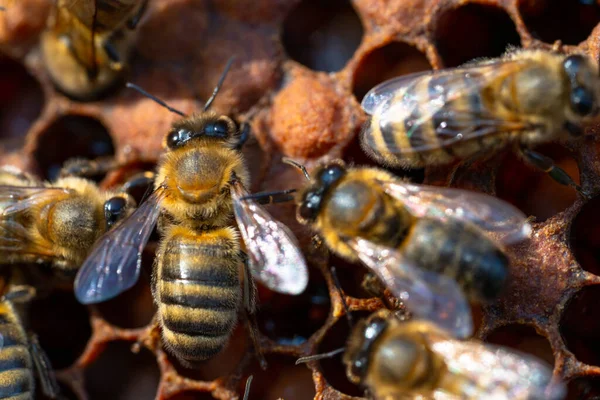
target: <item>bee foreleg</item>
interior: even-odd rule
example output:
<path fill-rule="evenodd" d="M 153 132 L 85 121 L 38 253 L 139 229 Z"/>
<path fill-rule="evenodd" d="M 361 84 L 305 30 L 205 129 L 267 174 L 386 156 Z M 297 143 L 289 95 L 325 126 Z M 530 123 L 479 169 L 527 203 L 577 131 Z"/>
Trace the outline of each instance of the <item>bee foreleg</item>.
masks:
<path fill-rule="evenodd" d="M 578 192 L 587 197 L 582 191 L 581 187 L 576 183 L 574 181 L 566 171 L 556 165 L 552 159 L 537 152 L 524 148 L 520 148 L 521 153 L 526 161 L 536 168 L 548 173 L 549 176 L 557 182 L 563 185 L 575 188 Z"/>
<path fill-rule="evenodd" d="M 248 256 L 244 253 L 240 251 L 240 256 L 243 261 L 244 267 L 243 294 L 243 299 L 246 319 L 249 332 L 258 359 L 261 367 L 263 370 L 267 370 L 267 363 L 262 352 L 258 335 L 258 326 L 256 318 L 256 313 L 257 305 L 256 307 L 257 290 L 252 277 L 249 264 Z"/>
<path fill-rule="evenodd" d="M 53 371 L 50 361 L 40 345 L 36 335 L 31 334 L 29 340 L 31 353 L 34 364 L 41 386 L 42 391 L 45 396 L 55 400 L 58 397 L 60 390 Z"/>
<path fill-rule="evenodd" d="M 146 191 L 151 191 L 156 177 L 156 173 L 152 171 L 145 171 L 134 175 L 130 178 L 122 185 L 121 190 L 123 192 L 130 194 L 137 189 L 146 189 Z"/>
<path fill-rule="evenodd" d="M 60 171 L 60 177 L 91 177 L 105 174 L 122 165 L 112 157 L 100 157 L 93 160 L 78 158 L 67 160 Z"/>

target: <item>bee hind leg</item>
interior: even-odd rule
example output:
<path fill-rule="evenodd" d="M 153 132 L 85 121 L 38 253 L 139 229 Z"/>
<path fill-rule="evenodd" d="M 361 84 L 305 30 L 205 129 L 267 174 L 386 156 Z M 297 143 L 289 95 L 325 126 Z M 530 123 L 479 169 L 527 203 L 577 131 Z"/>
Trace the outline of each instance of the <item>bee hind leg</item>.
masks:
<path fill-rule="evenodd" d="M 520 147 L 520 152 L 524 158 L 529 164 L 542 171 L 547 173 L 550 177 L 560 184 L 563 185 L 572 187 L 576 190 L 583 196 L 587 198 L 590 197 L 582 190 L 581 186 L 576 183 L 567 172 L 555 164 L 552 159 L 542 154 L 526 148 Z"/>
<path fill-rule="evenodd" d="M 245 266 L 244 267 L 243 299 L 248 330 L 260 365 L 263 370 L 267 370 L 267 363 L 264 357 L 260 343 L 260 339 L 258 333 L 258 326 L 256 318 L 256 308 L 257 290 L 251 274 L 248 257 L 245 253 L 241 252 L 241 257 Z"/>
<path fill-rule="evenodd" d="M 36 335 L 30 334 L 29 342 L 30 344 L 30 349 L 36 372 L 38 376 L 43 394 L 48 398 L 55 399 L 59 398 L 60 389 L 55 376 L 49 359 L 40 345 Z"/>

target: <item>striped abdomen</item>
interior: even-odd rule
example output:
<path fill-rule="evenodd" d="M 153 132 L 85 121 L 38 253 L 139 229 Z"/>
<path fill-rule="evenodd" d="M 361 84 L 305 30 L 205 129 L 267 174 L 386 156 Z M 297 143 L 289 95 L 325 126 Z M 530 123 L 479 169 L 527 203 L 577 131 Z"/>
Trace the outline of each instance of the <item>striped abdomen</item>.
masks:
<path fill-rule="evenodd" d="M 33 367 L 32 359 L 29 349 L 29 342 L 24 330 L 11 304 L 5 301 L 0 304 L 0 333 L 2 336 L 3 343 L 0 349 L 0 399 L 22 400 L 29 399 L 33 399 L 34 386 Z"/>
<path fill-rule="evenodd" d="M 239 244 L 236 232 L 231 228 L 220 228 L 209 231 L 199 232 L 180 226 L 172 226 L 167 231 L 160 245 L 154 285 L 154 291 L 163 338 L 166 346 L 183 364 L 188 365 L 211 358 L 224 347 L 237 320 L 237 313 L 241 297 L 239 270 L 241 262 Z"/>
<path fill-rule="evenodd" d="M 477 230 L 456 220 L 444 222 L 434 219 L 422 218 L 417 221 L 411 229 L 401 247 L 403 254 L 416 265 L 424 269 L 440 273 L 455 279 L 471 299 L 487 301 L 495 299 L 503 287 L 508 275 L 508 259 L 502 251 L 493 241 Z"/>
<path fill-rule="evenodd" d="M 387 110 L 375 113 L 363 132 L 362 137 L 363 146 L 368 153 L 385 163 L 412 167 L 445 164 L 455 159 L 464 159 L 484 149 L 493 150 L 506 144 L 510 139 L 510 131 L 503 131 L 491 123 L 490 118 L 501 120 L 501 116 L 494 115 L 494 98 L 481 87 L 481 76 L 474 72 L 466 73 L 455 72 L 421 77 L 401 92 L 396 94 Z"/>

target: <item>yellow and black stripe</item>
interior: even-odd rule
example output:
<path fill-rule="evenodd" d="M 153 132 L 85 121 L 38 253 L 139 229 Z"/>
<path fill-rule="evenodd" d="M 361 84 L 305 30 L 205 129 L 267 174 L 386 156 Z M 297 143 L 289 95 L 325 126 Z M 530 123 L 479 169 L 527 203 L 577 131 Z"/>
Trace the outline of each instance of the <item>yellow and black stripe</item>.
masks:
<path fill-rule="evenodd" d="M 33 399 L 34 386 L 33 363 L 29 349 L 29 345 L 28 338 L 12 305 L 7 301 L 0 302 L 0 333 L 2 336 L 2 346 L 0 349 L 0 399 L 23 400 L 28 400 Z"/>

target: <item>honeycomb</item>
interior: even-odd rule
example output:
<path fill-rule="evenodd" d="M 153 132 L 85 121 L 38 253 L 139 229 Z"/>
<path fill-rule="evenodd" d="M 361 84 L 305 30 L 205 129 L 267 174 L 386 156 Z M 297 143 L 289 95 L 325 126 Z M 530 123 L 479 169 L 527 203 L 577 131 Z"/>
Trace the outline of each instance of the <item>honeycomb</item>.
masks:
<path fill-rule="evenodd" d="M 152 0 L 141 24 L 128 79 L 188 114 L 199 109 L 214 87 L 229 56 L 237 59 L 213 108 L 251 122 L 254 136 L 244 151 L 253 176 L 252 191 L 290 188 L 302 184 L 303 176 L 279 161 L 283 155 L 291 157 L 311 167 L 321 160 L 339 157 L 357 164 L 373 164 L 360 150 L 357 134 L 366 117 L 358 103 L 368 89 L 387 78 L 432 68 L 452 67 L 475 58 L 500 56 L 509 45 L 585 53 L 598 61 L 600 49 L 600 5 L 591 0 L 286 0 Z M 311 281 L 305 294 L 295 297 L 278 295 L 260 286 L 260 342 L 270 368 L 260 370 L 242 323 L 237 327 L 226 350 L 194 371 L 181 367 L 162 350 L 152 325 L 153 307 L 149 284 L 155 242 L 144 252 L 144 275 L 133 289 L 113 300 L 87 309 L 75 301 L 70 284 L 37 267 L 21 266 L 39 281 L 39 298 L 31 303 L 26 323 L 37 333 L 55 368 L 65 397 L 75 399 L 227 399 L 241 396 L 246 375 L 255 374 L 250 399 L 343 399 L 364 394 L 361 389 L 347 381 L 339 357 L 295 367 L 295 358 L 343 346 L 348 330 L 340 295 L 333 285 L 328 266 L 336 265 L 349 308 L 356 318 L 381 307 L 391 299 L 370 298 L 360 284 L 367 270 L 329 255 L 295 221 L 293 205 L 270 206 L 271 212 L 295 230 L 311 264 Z M 512 282 L 496 304 L 474 310 L 480 338 L 537 355 L 554 365 L 554 374 L 568 381 L 569 399 L 600 399 L 600 324 L 592 305 L 600 299 L 600 211 L 599 146 L 594 137 L 599 127 L 592 127 L 581 141 L 539 148 L 577 179 L 591 198 L 586 199 L 527 167 L 509 151 L 473 165 L 462 174 L 457 186 L 498 195 L 536 218 L 531 240 L 509 249 Z M 140 95 L 124 88 L 95 103 L 75 103 L 54 90 L 38 51 L 38 39 L 52 5 L 50 0 L 3 0 L 7 11 L 0 14 L 0 163 L 14 165 L 52 180 L 63 162 L 73 157 L 114 156 L 126 165 L 103 178 L 104 187 L 116 186 L 135 172 L 152 168 L 161 152 L 161 139 L 176 116 Z M 420 182 L 447 185 L 449 168 L 395 172 Z"/>

